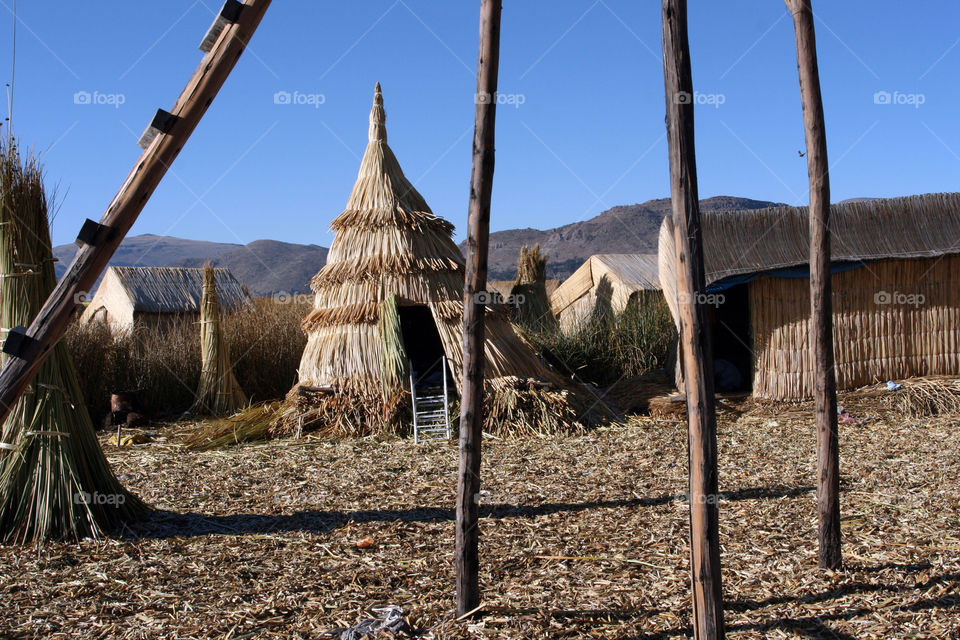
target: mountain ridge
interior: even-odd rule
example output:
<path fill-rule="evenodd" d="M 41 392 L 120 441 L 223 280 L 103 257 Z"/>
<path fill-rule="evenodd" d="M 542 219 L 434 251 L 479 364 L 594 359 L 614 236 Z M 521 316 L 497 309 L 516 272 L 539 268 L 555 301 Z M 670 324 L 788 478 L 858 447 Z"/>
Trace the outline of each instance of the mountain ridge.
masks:
<path fill-rule="evenodd" d="M 293 294 L 310 293 L 309 281 L 326 262 L 328 248 L 312 244 L 299 244 L 263 239 L 246 244 L 211 242 L 148 234 L 126 237 L 109 263 L 118 266 L 170 266 L 199 267 L 209 260 L 216 266 L 230 269 L 238 280 L 246 285 L 254 297 L 264 297 L 281 293 Z M 529 227 L 497 231 L 490 234 L 490 254 L 488 264 L 489 280 L 511 280 L 515 277 L 517 257 L 522 246 L 538 244 L 548 254 L 547 277 L 551 279 L 565 279 L 591 255 L 599 253 L 656 253 L 660 224 L 671 211 L 671 200 L 664 198 L 637 204 L 613 206 L 592 218 L 542 230 Z M 701 200 L 701 211 L 754 210 L 779 205 L 774 202 L 729 196 L 718 196 Z M 54 247 L 58 277 L 62 275 L 78 248 L 71 244 Z M 466 246 L 464 241 L 459 245 L 462 252 Z"/>

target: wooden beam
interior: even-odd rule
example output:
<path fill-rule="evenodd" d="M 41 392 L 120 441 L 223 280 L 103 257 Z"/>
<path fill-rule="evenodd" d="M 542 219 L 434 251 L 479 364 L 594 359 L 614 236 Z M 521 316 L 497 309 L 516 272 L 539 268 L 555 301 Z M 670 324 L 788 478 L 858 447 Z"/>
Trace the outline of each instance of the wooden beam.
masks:
<path fill-rule="evenodd" d="M 490 208 L 494 169 L 495 124 L 499 55 L 501 0 L 482 0 L 481 6 L 474 137 L 470 190 L 464 302 L 463 368 L 456 517 L 456 542 L 455 555 L 457 615 L 463 617 L 480 606 L 478 540 L 478 520 L 480 489 L 481 441 L 483 418 L 485 307 L 476 296 L 486 289 Z"/>
<path fill-rule="evenodd" d="M 705 274 L 702 233 L 698 197 L 694 140 L 694 100 L 687 28 L 686 0 L 662 0 L 662 38 L 673 223 L 677 250 L 678 305 L 680 324 L 680 354 L 684 375 L 688 414 L 688 433 L 691 569 L 694 637 L 700 640 L 724 638 L 718 518 L 718 485 L 716 427 L 711 339 L 705 304 Z"/>
<path fill-rule="evenodd" d="M 830 205 L 829 172 L 823 107 L 819 77 L 812 6 L 810 0 L 786 0 L 793 17 L 807 154 L 809 189 L 810 273 L 811 308 L 810 346 L 814 362 L 815 421 L 817 432 L 817 497 L 819 521 L 819 564 L 821 568 L 839 569 L 842 563 L 839 491 L 839 453 L 837 419 L 836 379 L 834 365 L 830 263 L 831 249 L 829 225 Z"/>
<path fill-rule="evenodd" d="M 102 241 L 94 245 L 82 243 L 69 267 L 27 331 L 35 346 L 21 357 L 10 358 L 0 374 L 0 424 L 4 420 L 20 395 L 66 330 L 72 313 L 94 284 L 210 105 L 240 57 L 272 0 L 246 0 L 237 22 L 225 27 L 210 51 L 204 57 L 170 111 L 177 119 L 170 132 L 156 136 L 143 152 L 99 222 L 107 228 Z"/>

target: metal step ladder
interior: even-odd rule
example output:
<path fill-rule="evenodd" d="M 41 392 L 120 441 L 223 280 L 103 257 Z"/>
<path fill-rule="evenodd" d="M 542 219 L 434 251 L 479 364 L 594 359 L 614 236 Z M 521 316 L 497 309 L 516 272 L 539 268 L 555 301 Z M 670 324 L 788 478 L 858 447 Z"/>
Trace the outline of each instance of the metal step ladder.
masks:
<path fill-rule="evenodd" d="M 445 438 L 449 440 L 451 436 L 449 413 L 449 404 L 447 366 L 445 355 L 438 363 L 442 369 L 443 387 L 418 387 L 418 381 L 415 377 L 412 362 L 409 363 L 413 416 L 413 423 L 415 444 L 425 441 Z M 437 363 L 421 376 L 421 379 L 431 372 Z"/>

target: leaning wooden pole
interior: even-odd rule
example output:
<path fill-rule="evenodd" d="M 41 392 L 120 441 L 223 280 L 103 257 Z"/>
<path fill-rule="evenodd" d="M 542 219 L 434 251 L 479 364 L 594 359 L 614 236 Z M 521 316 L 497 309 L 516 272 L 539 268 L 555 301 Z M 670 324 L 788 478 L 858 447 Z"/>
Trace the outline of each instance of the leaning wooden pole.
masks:
<path fill-rule="evenodd" d="M 78 240 L 80 247 L 64 275 L 27 330 L 18 350 L 0 372 L 0 423 L 6 418 L 18 398 L 66 330 L 72 313 L 99 276 L 223 85 L 259 24 L 272 0 L 246 0 L 239 11 L 221 25 L 221 31 L 168 114 L 158 114 L 155 124 L 163 131 L 149 143 L 97 225 L 91 223 L 85 226 Z M 228 2 L 223 12 L 230 11 L 232 3 Z"/>
<path fill-rule="evenodd" d="M 836 386 L 834 363 L 831 288 L 831 253 L 829 223 L 830 209 L 829 174 L 824 116 L 819 77 L 812 6 L 810 0 L 786 0 L 793 17 L 808 162 L 809 198 L 811 325 L 810 335 L 814 369 L 815 416 L 817 434 L 817 498 L 819 521 L 819 564 L 820 568 L 839 569 L 842 563 L 839 491 L 839 455 Z"/>
<path fill-rule="evenodd" d="M 724 638 L 719 540 L 717 450 L 711 339 L 705 304 L 705 274 L 702 233 L 698 199 L 694 137 L 694 101 L 687 29 L 686 0 L 663 0 L 662 38 L 673 221 L 678 260 L 677 271 L 680 346 L 688 412 L 688 438 L 691 562 L 694 637 L 700 640 Z"/>
<path fill-rule="evenodd" d="M 494 169 L 495 116 L 499 58 L 501 0 L 482 0 L 481 8 L 474 137 L 470 191 L 464 298 L 463 368 L 456 517 L 456 543 L 455 554 L 457 614 L 462 617 L 480 607 L 478 538 L 478 522 L 480 489 L 481 439 L 483 420 L 483 366 L 485 358 L 485 307 L 478 299 L 478 294 L 486 289 L 490 208 Z"/>

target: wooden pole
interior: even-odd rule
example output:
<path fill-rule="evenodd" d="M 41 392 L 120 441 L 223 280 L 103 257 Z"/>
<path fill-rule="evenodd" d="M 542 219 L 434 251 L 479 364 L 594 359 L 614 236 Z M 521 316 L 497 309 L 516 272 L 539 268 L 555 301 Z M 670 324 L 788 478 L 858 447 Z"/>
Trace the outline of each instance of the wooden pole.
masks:
<path fill-rule="evenodd" d="M 787 5 L 793 15 L 808 164 L 809 198 L 811 324 L 811 346 L 814 362 L 815 418 L 817 433 L 817 497 L 819 521 L 819 564 L 820 568 L 839 569 L 842 564 L 839 491 L 839 453 L 837 419 L 836 379 L 834 365 L 830 263 L 831 255 L 829 224 L 830 207 L 829 174 L 824 116 L 819 77 L 812 7 L 809 0 L 787 0 Z"/>
<path fill-rule="evenodd" d="M 170 132 L 157 136 L 146 148 L 99 222 L 103 227 L 94 242 L 82 244 L 64 275 L 26 332 L 31 341 L 28 348 L 15 357 L 10 358 L 0 374 L 0 424 L 4 420 L 20 395 L 66 330 L 72 313 L 99 276 L 210 105 L 240 57 L 272 0 L 247 0 L 236 22 L 227 25 L 210 51 L 203 58 L 170 112 L 177 118 Z M 245 124 L 240 118 L 236 123 L 239 128 Z"/>
<path fill-rule="evenodd" d="M 680 350 L 688 412 L 688 435 L 691 565 L 694 637 L 700 640 L 712 640 L 724 637 L 718 517 L 718 483 L 716 429 L 711 338 L 705 304 L 705 272 L 701 223 L 699 210 L 694 139 L 694 101 L 687 29 L 686 0 L 663 0 L 662 37 L 673 221 L 677 254 L 678 306 L 680 322 Z"/>
<path fill-rule="evenodd" d="M 499 58 L 501 0 L 481 0 L 479 54 L 478 58 L 474 140 L 470 192 L 464 299 L 463 372 L 459 451 L 459 467 L 456 514 L 456 546 L 455 553 L 457 614 L 462 617 L 480 606 L 478 540 L 478 519 L 480 488 L 481 442 L 483 419 L 483 375 L 485 332 L 485 307 L 476 296 L 486 289 L 490 206 L 494 167 L 494 154 L 496 99 Z"/>

